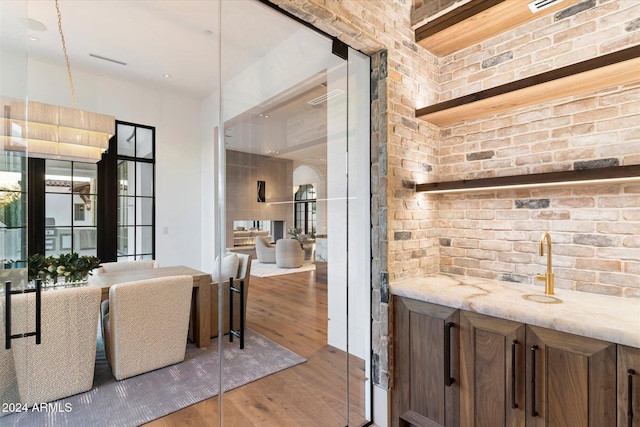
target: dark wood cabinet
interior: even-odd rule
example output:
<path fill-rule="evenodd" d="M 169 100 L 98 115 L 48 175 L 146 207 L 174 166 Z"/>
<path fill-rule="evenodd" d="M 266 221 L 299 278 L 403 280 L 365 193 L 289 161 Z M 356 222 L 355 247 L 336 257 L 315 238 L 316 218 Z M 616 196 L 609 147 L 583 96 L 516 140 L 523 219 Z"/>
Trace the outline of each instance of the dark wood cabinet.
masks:
<path fill-rule="evenodd" d="M 621 345 L 618 345 L 617 370 L 618 388 L 617 386 L 618 404 L 618 427 L 640 427 L 640 349 Z"/>
<path fill-rule="evenodd" d="M 524 426 L 525 418 L 524 379 L 525 365 L 525 324 L 470 312 L 460 311 L 460 366 L 461 374 L 460 389 L 461 397 L 460 422 L 461 426 L 490 427 Z"/>
<path fill-rule="evenodd" d="M 640 349 L 576 335 L 402 297 L 393 296 L 393 351 L 392 426 L 541 427 L 640 427 Z"/>
<path fill-rule="evenodd" d="M 554 426 L 597 427 L 615 427 L 616 420 L 616 344 L 533 326 L 527 326 L 526 341 L 528 357 L 526 372 L 526 393 L 527 397 L 526 424 L 533 427 Z"/>
<path fill-rule="evenodd" d="M 394 426 L 441 426 L 452 427 L 459 426 L 459 310 L 428 303 L 395 296 L 393 301 L 394 307 L 393 331 L 394 378 L 392 398 L 392 417 Z"/>

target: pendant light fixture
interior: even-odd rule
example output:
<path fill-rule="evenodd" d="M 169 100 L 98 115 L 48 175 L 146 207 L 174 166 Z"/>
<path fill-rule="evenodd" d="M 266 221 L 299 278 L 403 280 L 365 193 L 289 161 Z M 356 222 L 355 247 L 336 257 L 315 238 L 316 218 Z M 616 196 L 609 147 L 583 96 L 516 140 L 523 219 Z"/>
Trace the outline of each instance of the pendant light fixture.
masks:
<path fill-rule="evenodd" d="M 0 129 L 0 136 L 3 140 L 4 149 L 10 151 L 25 151 L 29 157 L 69 160 L 96 163 L 101 159 L 102 154 L 108 147 L 109 140 L 115 132 L 115 117 L 81 110 L 77 106 L 70 64 L 68 57 L 62 26 L 62 19 L 58 0 L 55 0 L 58 18 L 58 26 L 65 58 L 72 100 L 74 108 L 4 97 L 0 97 L 0 101 L 2 105 Z"/>

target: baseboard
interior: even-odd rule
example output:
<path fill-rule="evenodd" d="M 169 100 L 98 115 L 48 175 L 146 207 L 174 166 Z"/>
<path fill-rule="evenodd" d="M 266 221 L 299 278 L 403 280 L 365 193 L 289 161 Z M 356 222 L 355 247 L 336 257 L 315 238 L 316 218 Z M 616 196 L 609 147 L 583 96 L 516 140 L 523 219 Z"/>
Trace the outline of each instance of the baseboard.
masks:
<path fill-rule="evenodd" d="M 373 387 L 373 421 L 376 426 L 383 427 L 387 427 L 391 425 L 390 414 L 390 391 L 377 385 Z"/>

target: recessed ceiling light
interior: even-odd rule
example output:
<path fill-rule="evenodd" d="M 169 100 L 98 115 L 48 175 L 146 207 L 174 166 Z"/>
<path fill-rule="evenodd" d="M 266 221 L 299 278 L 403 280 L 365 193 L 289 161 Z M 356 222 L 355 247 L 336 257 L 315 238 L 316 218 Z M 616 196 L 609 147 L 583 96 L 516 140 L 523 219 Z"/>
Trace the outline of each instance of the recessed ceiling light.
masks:
<path fill-rule="evenodd" d="M 39 41 L 39 38 L 38 37 L 33 35 L 29 35 L 28 37 L 30 41 Z"/>
<path fill-rule="evenodd" d="M 21 23 L 28 28 L 32 30 L 39 31 L 46 31 L 47 27 L 42 23 L 36 20 L 29 18 L 21 18 Z"/>
<path fill-rule="evenodd" d="M 265 118 L 269 118 L 269 115 L 264 115 Z"/>
<path fill-rule="evenodd" d="M 168 79 L 172 77 L 172 75 L 170 74 L 165 74 L 167 73 L 163 74 L 163 77 Z"/>

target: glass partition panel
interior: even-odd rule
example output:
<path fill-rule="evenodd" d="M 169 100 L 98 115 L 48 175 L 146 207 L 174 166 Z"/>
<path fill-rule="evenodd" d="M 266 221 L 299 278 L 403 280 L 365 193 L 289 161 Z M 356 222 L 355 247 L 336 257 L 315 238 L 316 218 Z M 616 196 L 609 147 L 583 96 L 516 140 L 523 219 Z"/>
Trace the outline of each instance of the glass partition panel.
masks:
<path fill-rule="evenodd" d="M 95 256 L 97 252 L 97 211 L 98 207 L 97 192 L 97 168 L 95 164 L 45 159 L 44 194 L 45 227 L 44 248 L 45 255 L 51 256 L 74 252 L 82 255 Z"/>
<path fill-rule="evenodd" d="M 74 185 L 74 192 L 79 193 L 86 193 L 93 194 L 97 193 L 97 164 L 76 162 L 74 165 L 73 177 Z"/>
<path fill-rule="evenodd" d="M 97 248 L 97 228 L 91 227 L 84 227 L 80 228 L 74 228 L 74 251 L 80 255 L 91 255 L 95 256 L 96 246 Z"/>
<path fill-rule="evenodd" d="M 45 214 L 52 224 L 56 226 L 70 226 L 72 222 L 72 213 L 71 209 L 72 203 L 72 194 L 45 194 Z"/>
<path fill-rule="evenodd" d="M 137 129 L 136 157 L 140 158 L 153 159 L 153 130 L 151 129 L 141 127 Z"/>
<path fill-rule="evenodd" d="M 137 202 L 136 211 L 137 219 L 136 223 L 142 225 L 153 225 L 153 199 L 140 197 L 141 198 L 136 198 L 136 204 Z"/>
<path fill-rule="evenodd" d="M 153 191 L 154 185 L 154 172 L 153 174 L 154 165 L 151 163 L 144 163 L 136 162 L 136 179 L 138 187 L 136 192 L 137 196 L 150 197 L 154 195 Z"/>
<path fill-rule="evenodd" d="M 353 258 L 370 262 L 368 231 L 370 227 L 369 215 L 358 216 L 359 228 L 365 230 L 365 244 L 350 253 L 352 203 L 369 204 L 369 186 L 350 189 L 350 143 L 351 129 L 350 76 L 347 48 L 258 2 L 250 1 L 221 2 L 221 102 L 216 165 L 221 190 L 218 196 L 220 211 L 216 218 L 220 232 L 216 238 L 216 254 L 228 252 L 241 260 L 251 256 L 251 275 L 240 266 L 233 287 L 244 284 L 246 302 L 244 340 L 245 349 L 259 345 L 271 345 L 260 365 L 266 370 L 275 368 L 279 372 L 260 381 L 260 388 L 247 384 L 245 393 L 225 393 L 220 399 L 220 421 L 225 425 L 233 425 L 248 415 L 238 411 L 245 404 L 243 396 L 251 396 L 251 406 L 287 407 L 287 414 L 271 411 L 259 419 L 269 425 L 286 424 L 293 410 L 298 425 L 358 425 L 365 424 L 369 416 L 366 400 L 370 306 L 365 298 L 357 325 L 349 320 L 349 309 L 359 302 L 354 299 L 369 292 L 370 274 L 363 270 L 357 280 L 361 288 L 357 295 L 349 291 L 352 283 L 349 265 Z M 236 357 L 241 347 L 238 297 L 233 304 L 225 292 L 235 293 L 225 275 L 218 291 L 218 314 L 224 321 L 233 307 L 231 332 L 225 339 L 221 372 L 227 373 L 224 364 Z M 368 170 L 352 169 L 361 175 L 357 182 L 369 181 Z M 368 139 L 359 139 L 367 153 L 363 161 L 368 162 Z M 366 99 L 364 107 L 368 118 L 368 92 L 357 94 Z M 229 333 L 221 323 L 217 333 Z M 368 70 L 361 79 L 368 85 Z"/>
<path fill-rule="evenodd" d="M 135 195 L 136 182 L 135 167 L 135 162 L 131 161 L 119 160 L 117 169 L 118 177 L 118 195 Z"/>
<path fill-rule="evenodd" d="M 371 165 L 370 142 L 370 57 L 349 48 L 348 73 L 348 166 L 349 174 L 348 197 L 348 215 L 349 219 L 348 236 L 348 305 L 349 369 L 350 396 L 362 396 L 363 401 L 356 398 L 350 399 L 349 425 L 363 425 L 363 419 L 372 420 L 371 357 L 371 257 L 370 171 Z"/>
<path fill-rule="evenodd" d="M 136 153 L 135 149 L 136 145 L 136 128 L 133 126 L 122 124 L 117 124 L 117 151 L 119 155 L 124 156 L 129 156 L 134 157 Z"/>
<path fill-rule="evenodd" d="M 26 237 L 27 231 L 27 224 L 26 220 L 27 212 L 27 171 L 26 158 L 20 153 L 0 150 L 0 235 L 3 242 L 0 246 L 0 276 L 4 277 L 2 284 L 8 279 L 17 279 L 21 281 L 26 278 L 22 273 L 27 273 L 24 269 L 26 265 L 27 243 Z"/>
<path fill-rule="evenodd" d="M 151 254 L 153 249 L 153 227 L 149 226 L 140 226 L 136 228 L 137 237 L 136 240 L 136 254 L 143 255 Z"/>

